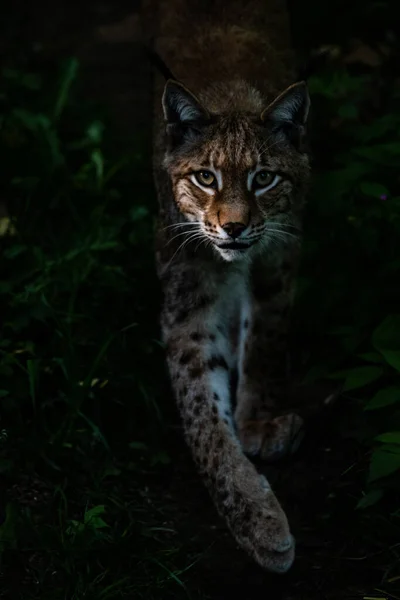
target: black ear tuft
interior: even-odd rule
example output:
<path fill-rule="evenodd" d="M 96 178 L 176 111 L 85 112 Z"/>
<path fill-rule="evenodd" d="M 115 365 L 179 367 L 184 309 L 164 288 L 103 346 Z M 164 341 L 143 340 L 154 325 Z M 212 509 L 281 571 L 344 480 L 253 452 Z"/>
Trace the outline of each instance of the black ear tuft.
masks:
<path fill-rule="evenodd" d="M 162 102 L 165 120 L 169 123 L 175 123 L 185 125 L 189 125 L 192 123 L 201 123 L 207 121 L 210 116 L 208 112 L 191 92 L 180 83 L 173 80 L 168 80 L 165 86 Z"/>
<path fill-rule="evenodd" d="M 305 82 L 300 82 L 292 85 L 279 95 L 261 114 L 261 121 L 272 121 L 277 124 L 282 123 L 282 125 L 286 123 L 304 127 L 306 123 L 309 111 L 310 101 L 307 87 Z"/>

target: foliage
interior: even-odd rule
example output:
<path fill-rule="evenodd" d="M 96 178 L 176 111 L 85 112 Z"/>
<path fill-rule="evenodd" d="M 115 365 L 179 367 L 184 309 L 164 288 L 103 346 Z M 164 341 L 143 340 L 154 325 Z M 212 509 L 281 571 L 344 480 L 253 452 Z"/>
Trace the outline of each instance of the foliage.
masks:
<path fill-rule="evenodd" d="M 135 186 L 144 163 L 140 151 L 121 154 L 113 149 L 113 139 L 107 138 L 108 116 L 89 104 L 82 106 L 77 84 L 78 64 L 73 58 L 63 67 L 55 94 L 52 81 L 43 81 L 34 74 L 5 69 L 2 79 L 0 146 L 3 173 L 1 230 L 0 331 L 1 414 L 0 467 L 2 478 L 14 491 L 14 501 L 7 500 L 0 530 L 0 560 L 6 576 L 4 584 L 16 598 L 26 570 L 32 583 L 40 583 L 40 598 L 115 598 L 135 591 L 136 597 L 146 597 L 149 567 L 159 589 L 178 583 L 180 570 L 174 562 L 180 550 L 159 542 L 160 531 L 150 529 L 154 518 L 148 509 L 145 523 L 139 518 L 147 499 L 131 478 L 146 466 L 150 477 L 153 466 L 168 464 L 168 456 L 163 447 L 158 398 L 162 376 L 155 382 L 153 362 L 163 374 L 157 324 L 158 290 L 153 268 L 151 195 Z M 130 490 L 125 501 L 120 489 Z M 134 579 L 125 575 L 130 571 L 137 573 Z M 140 560 L 140 572 L 132 568 Z M 94 550 L 93 561 L 86 554 Z M 127 555 L 129 564 L 119 558 Z"/>
<path fill-rule="evenodd" d="M 377 54 L 373 69 L 369 66 L 370 56 L 359 41 L 361 48 L 356 66 L 344 66 L 333 59 L 329 60 L 322 71 L 311 78 L 309 83 L 317 118 L 322 125 L 317 134 L 316 145 L 329 145 L 325 157 L 319 159 L 306 222 L 306 242 L 301 283 L 298 296 L 298 313 L 302 335 L 315 334 L 316 351 L 304 361 L 309 367 L 304 381 L 310 382 L 325 377 L 342 381 L 342 395 L 365 410 L 365 421 L 357 426 L 357 438 L 372 449 L 365 482 L 368 501 L 360 500 L 359 507 L 369 506 L 383 498 L 385 490 L 400 491 L 398 473 L 400 466 L 400 289 L 398 283 L 400 271 L 400 197 L 398 193 L 398 174 L 400 118 L 400 97 L 397 90 L 388 88 L 384 83 L 385 63 L 391 47 L 385 49 L 386 56 Z M 377 110 L 378 106 L 385 106 L 385 111 Z"/>

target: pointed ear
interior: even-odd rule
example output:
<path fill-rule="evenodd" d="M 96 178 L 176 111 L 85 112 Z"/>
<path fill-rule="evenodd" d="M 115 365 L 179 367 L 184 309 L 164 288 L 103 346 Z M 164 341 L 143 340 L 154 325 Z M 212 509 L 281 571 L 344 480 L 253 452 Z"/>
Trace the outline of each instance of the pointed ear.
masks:
<path fill-rule="evenodd" d="M 179 124 L 188 126 L 192 123 L 200 123 L 208 120 L 210 116 L 207 110 L 203 107 L 199 101 L 187 88 L 177 81 L 172 80 L 168 80 L 165 86 L 162 102 L 165 120 L 169 123 Z"/>
<path fill-rule="evenodd" d="M 292 85 L 279 95 L 261 114 L 261 120 L 265 122 L 268 120 L 274 122 L 278 125 L 292 124 L 297 126 L 304 127 L 306 123 L 310 105 L 310 101 L 307 87 L 305 82 L 300 82 Z"/>

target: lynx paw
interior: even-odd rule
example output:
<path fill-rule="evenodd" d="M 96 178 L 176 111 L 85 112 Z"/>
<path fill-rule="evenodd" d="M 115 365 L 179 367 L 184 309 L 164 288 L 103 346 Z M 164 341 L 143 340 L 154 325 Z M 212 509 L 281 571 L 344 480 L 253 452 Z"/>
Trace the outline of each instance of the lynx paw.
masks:
<path fill-rule="evenodd" d="M 303 428 L 303 419 L 296 414 L 291 413 L 268 420 L 250 420 L 238 425 L 238 434 L 244 453 L 251 455 L 259 455 L 262 459 L 270 461 L 276 460 L 286 455 L 294 453 L 297 450 L 304 435 Z"/>
<path fill-rule="evenodd" d="M 293 563 L 295 555 L 295 540 L 291 534 L 287 518 L 278 501 L 271 491 L 267 491 L 270 508 L 265 511 L 261 511 L 260 518 L 257 528 L 257 538 L 254 548 L 257 561 L 267 570 L 279 573 L 284 573 L 290 568 Z M 270 490 L 269 485 L 263 476 L 260 477 L 265 480 L 266 487 Z"/>

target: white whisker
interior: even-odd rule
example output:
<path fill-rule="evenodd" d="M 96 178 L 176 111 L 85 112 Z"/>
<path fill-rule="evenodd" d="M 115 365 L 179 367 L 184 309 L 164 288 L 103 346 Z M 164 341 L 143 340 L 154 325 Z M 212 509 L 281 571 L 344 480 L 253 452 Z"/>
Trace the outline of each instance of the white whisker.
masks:
<path fill-rule="evenodd" d="M 192 235 L 192 232 L 185 231 L 177 234 L 168 241 L 167 246 L 174 240 L 179 237 L 183 236 L 184 235 Z M 198 231 L 193 232 L 196 233 L 198 233 Z"/>
<path fill-rule="evenodd" d="M 204 237 L 203 233 L 198 231 L 197 231 L 193 233 L 190 236 L 182 242 L 176 251 L 173 255 L 166 268 L 169 268 L 173 260 L 177 254 L 179 252 L 183 250 L 183 249 L 188 243 L 197 239 L 200 237 Z"/>
<path fill-rule="evenodd" d="M 266 223 L 267 228 L 270 225 L 274 225 L 282 227 L 286 227 L 295 229 L 299 231 L 301 231 L 301 228 L 297 226 L 290 223 L 286 223 L 278 221 L 271 221 L 267 220 Z"/>
<path fill-rule="evenodd" d="M 299 236 L 289 232 L 279 229 L 273 229 L 266 226 L 265 230 L 264 231 L 271 233 L 281 234 L 281 235 L 297 239 L 299 239 Z"/>
<path fill-rule="evenodd" d="M 262 148 L 258 150 L 260 158 L 265 154 L 272 148 L 278 144 L 282 140 L 277 140 L 273 143 L 269 145 L 268 144 L 268 143 L 271 138 L 268 138 L 265 143 L 260 147 Z"/>
<path fill-rule="evenodd" d="M 191 222 L 177 223 L 169 225 L 163 228 L 162 231 L 164 231 L 171 228 L 175 228 L 189 226 L 197 225 L 201 225 L 201 224 L 200 220 L 199 222 Z"/>

